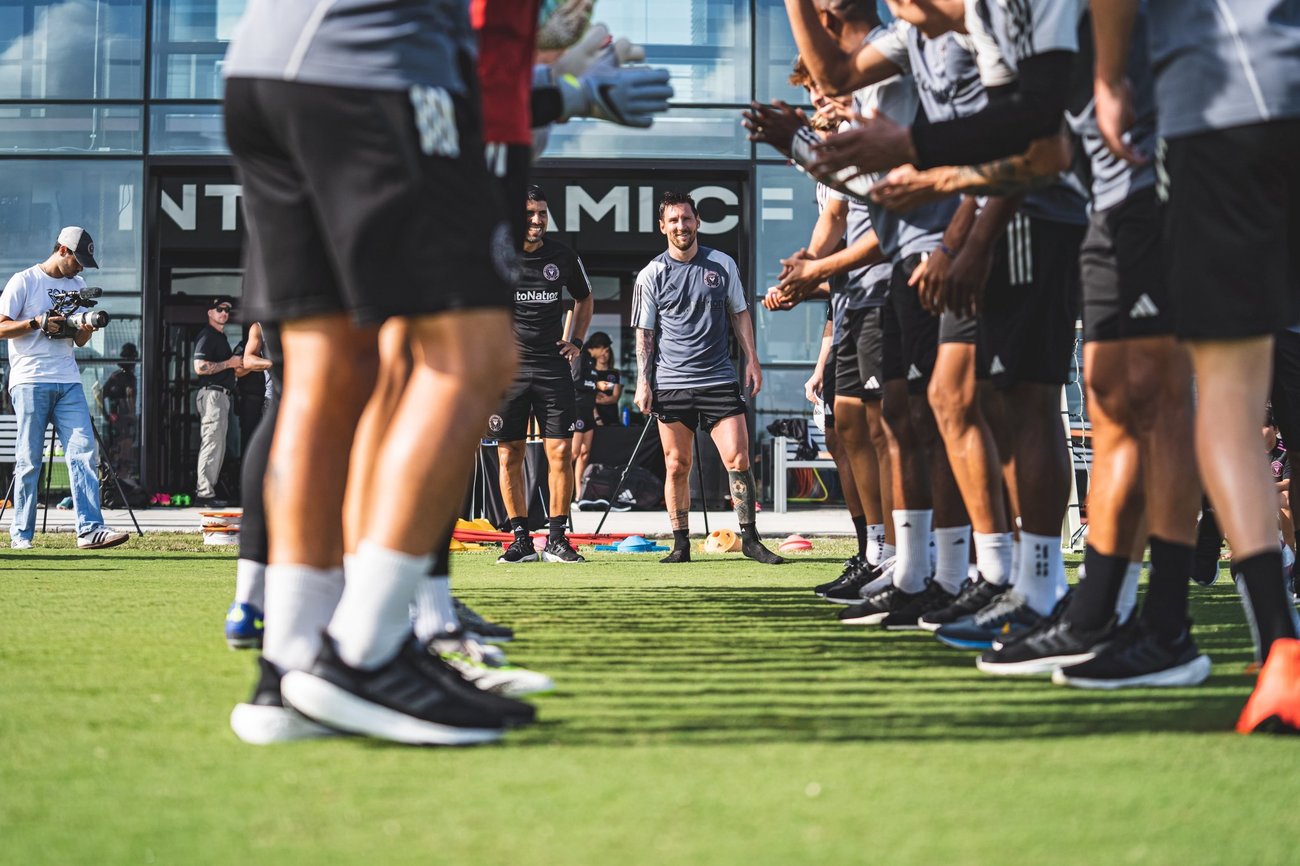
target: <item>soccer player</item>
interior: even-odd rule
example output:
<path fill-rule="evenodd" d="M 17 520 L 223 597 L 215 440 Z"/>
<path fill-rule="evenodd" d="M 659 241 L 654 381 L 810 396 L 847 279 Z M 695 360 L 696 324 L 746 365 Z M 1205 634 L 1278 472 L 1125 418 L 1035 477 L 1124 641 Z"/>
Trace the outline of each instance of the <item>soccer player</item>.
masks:
<path fill-rule="evenodd" d="M 544 236 L 549 222 L 545 192 L 536 184 L 527 190 L 527 225 L 520 278 L 515 290 L 514 333 L 521 364 L 500 411 L 489 419 L 489 433 L 499 441 L 501 491 L 515 538 L 498 559 L 501 564 L 538 561 L 527 524 L 528 506 L 524 480 L 525 441 L 530 419 L 535 418 L 544 441 L 549 470 L 549 539 L 540 557 L 547 562 L 583 563 L 565 535 L 573 493 L 572 440 L 576 415 L 576 401 L 571 365 L 578 358 L 594 306 L 590 285 L 579 257 L 568 247 Z M 564 293 L 575 299 L 571 340 L 563 337 Z"/>
<path fill-rule="evenodd" d="M 243 187 L 248 236 L 245 289 L 250 318 L 280 323 L 285 366 L 282 399 L 267 475 L 269 553 L 262 674 L 252 698 L 232 713 L 232 727 L 247 742 L 273 742 L 341 731 L 412 743 L 466 744 L 499 739 L 508 727 L 533 719 L 530 706 L 477 690 L 413 639 L 409 610 L 443 527 L 450 525 L 456 503 L 445 491 L 464 489 L 480 427 L 464 419 L 484 419 L 513 376 L 514 356 L 479 335 L 507 329 L 511 251 L 503 207 L 491 184 L 484 159 L 472 59 L 475 51 L 466 5 L 453 0 L 399 6 L 367 0 L 335 4 L 254 0 L 245 11 L 226 59 L 225 128 Z M 360 543 L 344 568 L 341 512 L 356 421 L 375 387 L 378 324 L 391 317 L 405 320 L 414 367 L 375 450 L 373 477 L 381 479 L 365 509 Z M 367 22 L 368 40 L 358 42 L 353 31 L 358 16 Z"/>
<path fill-rule="evenodd" d="M 1197 382 L 1196 450 L 1203 483 L 1233 550 L 1232 572 L 1245 603 L 1262 666 L 1256 688 L 1236 724 L 1239 732 L 1300 729 L 1300 644 L 1296 614 L 1285 591 L 1276 517 L 1276 499 L 1259 441 L 1258 414 L 1268 395 L 1275 331 L 1300 320 L 1296 275 L 1300 270 L 1300 114 L 1300 8 L 1278 0 L 1247 0 L 1229 5 L 1211 0 L 1158 0 L 1147 4 L 1159 134 L 1166 144 L 1159 158 L 1166 202 L 1164 229 L 1172 247 L 1166 273 L 1173 300 L 1175 333 L 1188 345 Z M 1138 164 L 1147 160 L 1125 136 L 1135 115 L 1126 65 L 1138 3 L 1134 0 L 1098 0 L 1092 4 L 1097 56 L 1095 80 L 1097 123 L 1105 142 L 1116 155 Z"/>
<path fill-rule="evenodd" d="M 727 469 L 734 508 L 741 531 L 744 556 L 772 566 L 785 562 L 762 545 L 755 523 L 756 488 L 750 464 L 745 395 L 728 354 L 728 336 L 733 333 L 744 354 L 744 387 L 753 396 L 762 388 L 762 374 L 755 350 L 753 325 L 736 264 L 729 255 L 698 244 L 698 214 L 694 200 L 685 193 L 666 191 L 658 207 L 658 228 L 667 237 L 668 247 L 639 273 L 635 287 L 631 320 L 637 336 L 638 376 L 635 403 L 640 412 L 656 416 L 666 464 L 665 493 L 675 545 L 663 563 L 689 562 L 689 480 L 695 431 L 710 433 Z"/>

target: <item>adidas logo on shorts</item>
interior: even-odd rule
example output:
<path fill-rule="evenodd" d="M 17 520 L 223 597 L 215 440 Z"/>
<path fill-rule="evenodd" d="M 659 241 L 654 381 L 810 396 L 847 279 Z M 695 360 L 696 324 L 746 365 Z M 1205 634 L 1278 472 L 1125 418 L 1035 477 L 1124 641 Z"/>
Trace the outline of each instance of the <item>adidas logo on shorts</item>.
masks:
<path fill-rule="evenodd" d="M 1129 316 L 1132 319 L 1153 317 L 1159 315 L 1160 310 L 1147 294 L 1143 293 L 1135 303 L 1130 311 Z"/>
<path fill-rule="evenodd" d="M 911 381 L 922 379 L 924 374 L 923 374 L 915 364 L 910 366 L 907 375 L 907 379 Z"/>
<path fill-rule="evenodd" d="M 990 375 L 997 375 L 1007 373 L 1005 366 L 999 357 L 995 356 L 990 365 Z"/>
<path fill-rule="evenodd" d="M 864 384 L 864 388 L 869 390 L 874 389 L 878 389 L 881 387 L 877 378 L 873 376 Z"/>

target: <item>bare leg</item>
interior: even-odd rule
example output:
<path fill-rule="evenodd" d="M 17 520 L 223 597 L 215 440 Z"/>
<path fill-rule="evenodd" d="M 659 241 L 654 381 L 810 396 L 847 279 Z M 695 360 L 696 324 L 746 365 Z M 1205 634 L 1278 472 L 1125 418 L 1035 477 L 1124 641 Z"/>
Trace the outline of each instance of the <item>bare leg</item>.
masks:
<path fill-rule="evenodd" d="M 575 496 L 581 495 L 582 479 L 589 461 L 595 430 L 587 430 L 580 432 L 575 432 L 573 440 L 573 452 L 574 462 L 573 467 Z"/>
<path fill-rule="evenodd" d="M 747 423 L 745 415 L 735 415 L 723 419 L 714 426 L 710 433 L 728 473 L 733 505 L 742 536 L 742 551 L 745 556 L 764 564 L 776 565 L 784 562 L 783 558 L 773 554 L 764 547 L 757 532 L 755 516 L 756 487 L 750 464 Z"/>
<path fill-rule="evenodd" d="M 1004 494 L 999 453 L 978 397 L 975 370 L 975 346 L 971 344 L 946 343 L 939 346 L 938 355 L 928 394 L 935 420 L 946 450 L 952 473 L 960 490 L 974 531 L 981 533 L 1005 533 L 1010 531 Z"/>
<path fill-rule="evenodd" d="M 528 518 L 527 493 L 525 489 L 524 468 L 526 456 L 526 441 L 520 440 L 508 442 L 498 442 L 499 478 L 500 489 L 508 517 L 512 519 Z"/>
<path fill-rule="evenodd" d="M 879 478 L 881 512 L 885 529 L 885 545 L 892 550 L 896 544 L 896 537 L 892 517 L 894 506 L 894 485 L 895 469 L 892 458 L 889 438 L 885 430 L 881 399 L 865 401 L 865 406 L 869 435 L 876 455 Z"/>
<path fill-rule="evenodd" d="M 574 487 L 571 439 L 563 439 L 545 439 L 545 448 L 548 461 L 548 481 L 550 501 L 550 517 L 567 517 Z"/>
<path fill-rule="evenodd" d="M 674 537 L 674 549 L 661 561 L 667 563 L 689 562 L 690 558 L 689 535 L 690 490 L 689 475 L 692 464 L 692 446 L 695 432 L 678 422 L 669 423 L 658 421 L 658 430 L 663 449 L 666 473 L 665 482 L 665 500 Z"/>
<path fill-rule="evenodd" d="M 871 441 L 864 400 L 837 395 L 835 399 L 836 434 L 845 454 L 845 461 L 851 468 L 851 474 L 855 487 L 855 499 L 860 505 L 859 513 L 871 524 L 883 523 L 880 501 L 880 476 L 875 449 Z"/>

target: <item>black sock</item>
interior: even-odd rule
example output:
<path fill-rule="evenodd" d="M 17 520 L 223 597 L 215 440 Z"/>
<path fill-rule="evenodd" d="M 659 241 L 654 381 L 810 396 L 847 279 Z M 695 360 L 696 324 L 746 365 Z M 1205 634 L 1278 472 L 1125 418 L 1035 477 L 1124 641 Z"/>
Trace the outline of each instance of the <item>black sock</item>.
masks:
<path fill-rule="evenodd" d="M 756 523 L 740 523 L 742 541 L 748 542 L 761 540 L 760 539 L 756 529 Z"/>
<path fill-rule="evenodd" d="M 674 529 L 673 532 L 675 549 L 689 548 L 689 530 L 685 529 Z"/>
<path fill-rule="evenodd" d="M 1232 569 L 1256 642 L 1257 658 L 1261 661 L 1266 660 L 1273 642 L 1280 638 L 1297 638 L 1297 632 L 1294 611 L 1286 594 L 1283 576 L 1281 551 L 1267 551 L 1233 564 Z"/>
<path fill-rule="evenodd" d="M 517 517 L 513 518 L 509 518 L 510 527 L 516 539 L 523 539 L 527 538 L 529 534 L 526 517 Z"/>
<path fill-rule="evenodd" d="M 1189 582 L 1193 567 L 1195 549 L 1191 546 L 1165 541 L 1153 536 L 1149 540 L 1151 559 L 1147 590 L 1142 604 L 1141 621 L 1146 628 L 1168 641 L 1178 637 L 1185 627 L 1187 618 Z"/>
<path fill-rule="evenodd" d="M 852 521 L 857 538 L 858 544 L 858 556 L 865 561 L 868 542 L 868 537 L 867 522 L 864 515 L 861 515 L 852 517 Z"/>
<path fill-rule="evenodd" d="M 1116 603 L 1124 580 L 1128 565 L 1128 558 L 1103 555 L 1090 545 L 1086 549 L 1084 561 L 1085 577 L 1075 588 L 1064 616 L 1064 620 L 1083 629 L 1094 630 L 1104 626 L 1115 614 Z"/>
<path fill-rule="evenodd" d="M 554 541 L 563 538 L 565 535 L 568 520 L 566 515 L 560 515 L 558 516 L 550 516 L 548 520 L 549 540 Z"/>

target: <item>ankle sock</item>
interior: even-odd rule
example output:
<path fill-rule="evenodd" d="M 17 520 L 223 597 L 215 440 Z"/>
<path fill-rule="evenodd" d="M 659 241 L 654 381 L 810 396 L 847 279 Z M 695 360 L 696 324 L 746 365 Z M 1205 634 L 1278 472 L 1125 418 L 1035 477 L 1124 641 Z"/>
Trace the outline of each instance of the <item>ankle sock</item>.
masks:
<path fill-rule="evenodd" d="M 1104 555 L 1090 545 L 1086 549 L 1084 561 L 1085 576 L 1076 587 L 1064 617 L 1070 623 L 1084 629 L 1094 630 L 1104 625 L 1115 613 L 1117 604 L 1129 565 L 1127 557 Z"/>
<path fill-rule="evenodd" d="M 264 611 L 265 601 L 265 584 L 266 564 L 252 560 L 242 558 L 237 561 L 236 588 L 234 601 L 243 604 L 249 604 Z"/>
<path fill-rule="evenodd" d="M 968 574 L 970 526 L 935 528 L 934 535 L 936 550 L 936 561 L 934 579 L 946 590 L 954 595 L 958 593 Z"/>
<path fill-rule="evenodd" d="M 864 555 L 868 563 L 872 565 L 879 565 L 886 557 L 885 550 L 885 525 L 881 524 L 867 524 L 867 542 L 866 551 Z"/>
<path fill-rule="evenodd" d="M 426 643 L 438 636 L 459 628 L 459 622 L 456 614 L 448 575 L 428 576 L 417 584 L 413 610 L 414 615 L 413 619 L 415 634 L 422 643 Z"/>
<path fill-rule="evenodd" d="M 1266 660 L 1273 642 L 1281 638 L 1297 638 L 1296 612 L 1286 593 L 1280 549 L 1260 553 L 1243 560 L 1233 562 L 1232 570 L 1255 641 L 1257 661 Z"/>
<path fill-rule="evenodd" d="M 349 558 L 343 594 L 329 624 L 329 634 L 336 642 L 340 658 L 350 666 L 371 670 L 392 658 L 412 632 L 410 609 L 421 581 L 429 580 L 427 575 L 432 555 L 413 555 L 385 548 L 370 541 L 362 541 L 354 557 Z"/>
<path fill-rule="evenodd" d="M 321 632 L 330 621 L 342 595 L 344 586 L 344 569 L 340 567 L 324 569 L 298 564 L 268 565 L 266 572 L 263 649 L 263 656 L 281 671 L 309 669 L 320 649 Z"/>
<path fill-rule="evenodd" d="M 560 539 L 565 536 L 567 525 L 567 516 L 563 515 L 551 516 L 548 519 L 549 541 L 555 541 Z"/>
<path fill-rule="evenodd" d="M 998 586 L 1008 586 L 1014 578 L 1013 557 L 1015 546 L 1014 537 L 1011 532 L 997 533 L 986 533 L 974 532 L 973 537 L 977 567 L 981 577 L 988 582 Z"/>
<path fill-rule="evenodd" d="M 1045 616 L 1050 613 L 1067 589 L 1060 535 L 1039 535 L 1021 530 L 1021 550 L 1014 587 L 1036 612 Z"/>
<path fill-rule="evenodd" d="M 1153 536 L 1149 539 L 1151 562 L 1147 589 L 1143 602 L 1141 614 L 1143 625 L 1156 634 L 1170 641 L 1182 634 L 1187 619 L 1190 576 L 1194 566 L 1195 550 L 1193 546 L 1168 542 Z"/>
<path fill-rule="evenodd" d="M 689 549 L 689 531 L 685 529 L 673 529 L 674 549 L 680 549 L 684 548 Z"/>
<path fill-rule="evenodd" d="M 894 585 L 907 594 L 922 591 L 931 575 L 929 545 L 933 511 L 929 509 L 894 510 L 893 516 L 898 547 L 898 557 L 893 576 Z"/>

